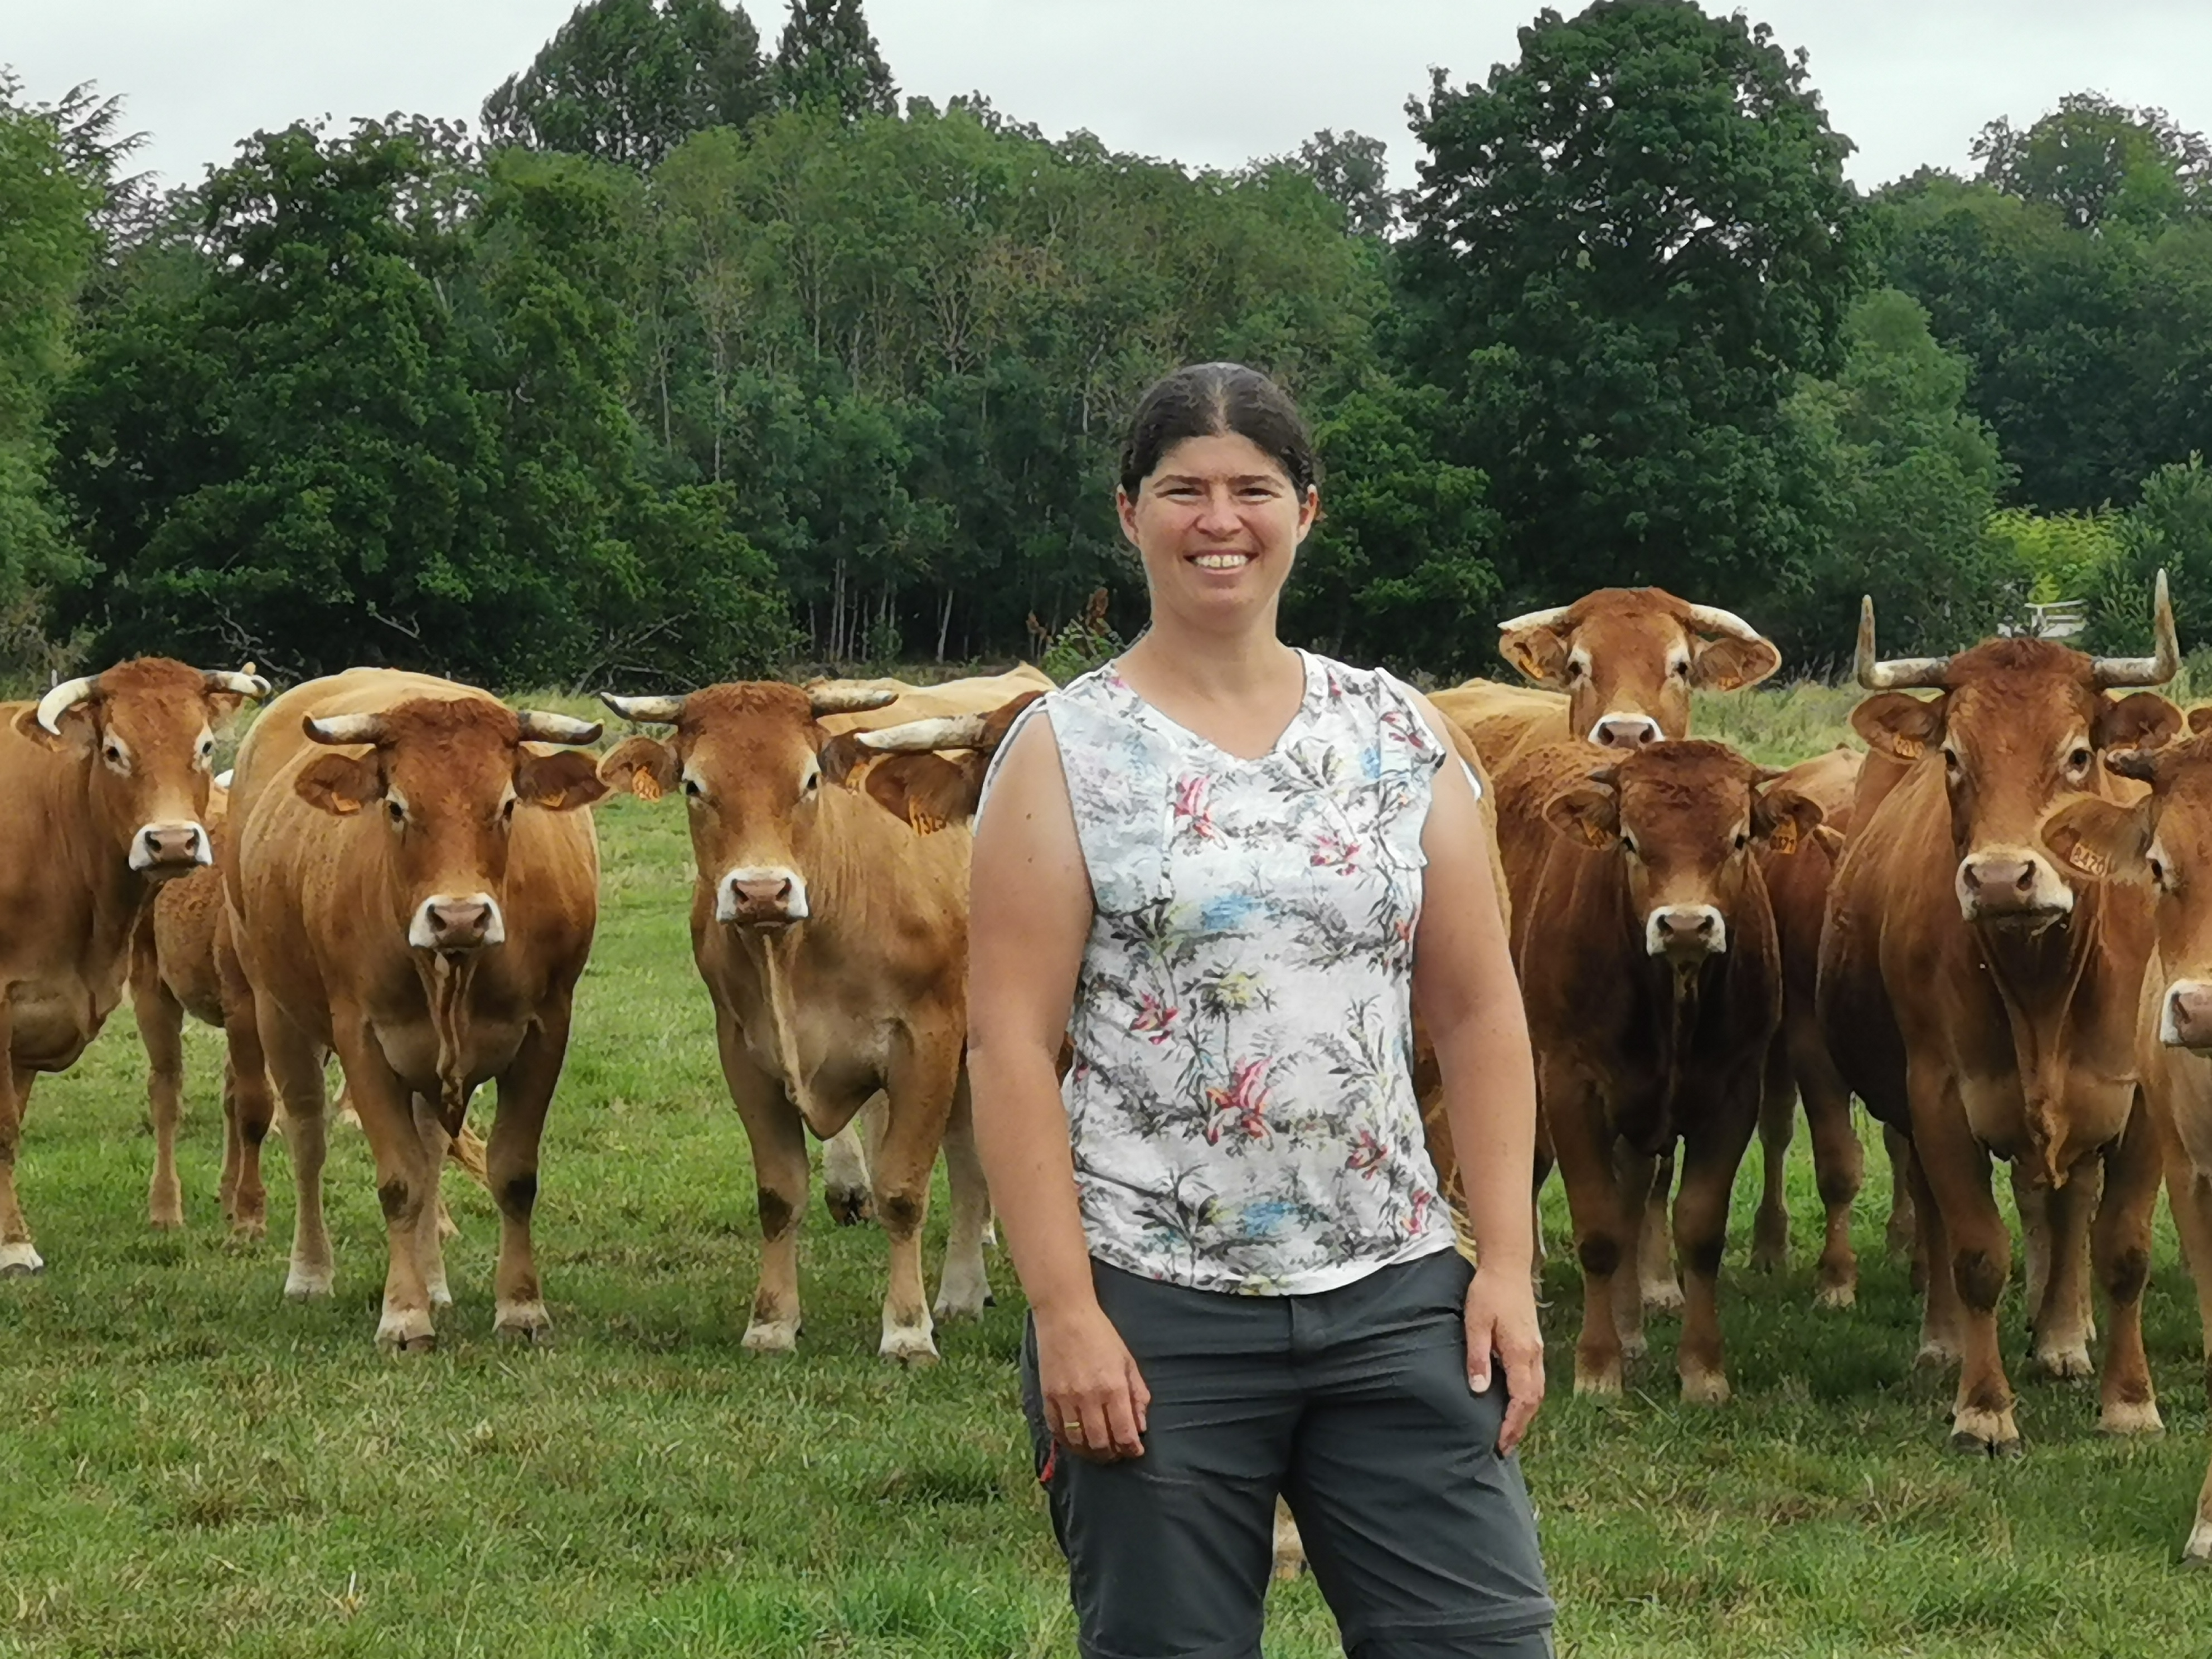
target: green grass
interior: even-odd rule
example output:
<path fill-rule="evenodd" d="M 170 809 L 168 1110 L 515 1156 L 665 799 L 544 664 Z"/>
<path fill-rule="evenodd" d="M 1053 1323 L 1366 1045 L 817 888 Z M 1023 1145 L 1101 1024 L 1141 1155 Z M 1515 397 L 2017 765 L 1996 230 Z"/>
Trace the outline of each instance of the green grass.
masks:
<path fill-rule="evenodd" d="M 599 814 L 607 854 L 600 941 L 579 997 L 576 1041 L 550 1126 L 537 1232 L 556 1345 L 518 1353 L 490 1340 L 493 1212 L 480 1190 L 447 1183 L 463 1236 L 448 1251 L 457 1297 L 434 1355 L 394 1362 L 372 1348 L 385 1248 L 364 1143 L 335 1132 L 328 1184 L 339 1283 L 331 1304 L 302 1309 L 279 1297 L 291 1211 L 289 1163 L 271 1144 L 272 1239 L 234 1247 L 216 1218 L 217 1038 L 195 1029 L 183 1164 L 190 1225 L 174 1236 L 146 1229 L 143 1063 L 126 1012 L 73 1073 L 39 1084 L 20 1170 L 47 1273 L 0 1285 L 0 1655 L 152 1655 L 972 1656 L 1072 1653 L 1062 1571 L 1029 1469 L 1015 1396 L 1019 1297 L 1003 1259 L 992 1261 L 1000 1304 L 978 1325 L 942 1329 L 943 1365 L 909 1374 L 874 1359 L 884 1247 L 874 1230 L 835 1231 L 815 1206 L 802 1248 L 808 1319 L 799 1356 L 771 1361 L 739 1349 L 758 1247 L 744 1140 L 720 1085 L 684 929 L 690 858 L 678 814 L 623 800 Z M 1579 1300 L 1556 1182 L 1547 1199 L 1553 1397 L 1526 1457 L 1562 1613 L 1562 1651 L 1586 1656 L 2201 1656 L 2212 1648 L 2212 1580 L 2174 1565 L 2204 1462 L 2207 1425 L 2193 1302 L 2166 1230 L 2148 1304 L 2151 1353 L 2170 1433 L 2148 1445 L 2097 1439 L 2094 1388 L 2017 1382 L 2028 1457 L 1997 1467 L 1947 1450 L 1948 1385 L 1910 1374 L 1917 1304 L 1878 1248 L 1887 1187 L 1877 1146 L 1858 1220 L 1865 1288 L 1854 1314 L 1813 1311 L 1808 1247 L 1818 1217 L 1801 1135 L 1791 1171 L 1798 1248 L 1791 1272 L 1769 1279 L 1741 1268 L 1757 1155 L 1743 1174 L 1723 1315 L 1737 1401 L 1717 1413 L 1674 1404 L 1668 1324 L 1620 1404 L 1577 1402 L 1566 1392 Z M 1310 1582 L 1273 1593 L 1269 1659 L 1335 1653 L 1332 1623 Z M 2006 1313 L 2008 1358 L 2026 1347 L 2016 1296 Z"/>

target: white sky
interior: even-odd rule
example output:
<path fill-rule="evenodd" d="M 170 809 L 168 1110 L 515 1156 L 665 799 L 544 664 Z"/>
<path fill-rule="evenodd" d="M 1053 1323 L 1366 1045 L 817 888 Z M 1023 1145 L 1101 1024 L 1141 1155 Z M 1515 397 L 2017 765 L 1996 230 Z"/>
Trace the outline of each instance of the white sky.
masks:
<path fill-rule="evenodd" d="M 1114 148 L 1220 167 L 1291 149 L 1318 127 L 1353 128 L 1389 141 L 1395 181 L 1410 184 L 1415 151 L 1401 110 L 1437 64 L 1462 83 L 1517 55 L 1515 31 L 1534 15 L 1536 0 L 866 0 L 866 10 L 902 92 L 937 99 L 980 88 L 1004 112 L 1055 134 L 1087 127 Z M 0 62 L 15 68 L 33 99 L 51 99 L 84 79 L 125 97 L 128 125 L 150 136 L 140 161 L 171 183 L 191 182 L 252 131 L 307 117 L 421 112 L 473 119 L 485 94 L 528 60 L 573 8 L 568 0 L 0 0 Z M 1964 168 L 1971 137 L 1996 115 L 2031 121 L 2067 91 L 2093 88 L 2129 104 L 2162 106 L 2191 130 L 2212 130 L 2212 0 L 1763 0 L 1750 8 L 1789 46 L 1803 46 L 1833 124 L 1860 145 L 1850 172 L 1869 185 L 1929 163 Z M 749 0 L 748 9 L 770 47 L 786 15 L 782 0 Z"/>

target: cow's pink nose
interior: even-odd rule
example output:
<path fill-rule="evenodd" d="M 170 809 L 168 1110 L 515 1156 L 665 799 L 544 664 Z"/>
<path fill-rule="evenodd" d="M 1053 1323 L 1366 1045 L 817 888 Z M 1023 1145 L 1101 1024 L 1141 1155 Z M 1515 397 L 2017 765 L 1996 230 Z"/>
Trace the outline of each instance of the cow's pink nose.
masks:
<path fill-rule="evenodd" d="M 425 915 L 434 948 L 441 950 L 472 949 L 483 945 L 488 939 L 492 909 L 488 902 L 477 898 L 434 900 L 425 907 Z"/>
<path fill-rule="evenodd" d="M 1595 723 L 1590 735 L 1592 741 L 1603 747 L 1629 750 L 1638 749 L 1659 740 L 1662 735 L 1657 722 L 1648 715 L 1607 714 Z"/>
<path fill-rule="evenodd" d="M 2167 993 L 2161 1038 L 2169 1046 L 2200 1050 L 2212 1048 L 2212 984 L 2198 981 L 2185 981 L 2173 985 Z"/>
<path fill-rule="evenodd" d="M 141 831 L 145 865 L 156 867 L 197 865 L 200 861 L 201 830 L 197 824 L 149 825 Z"/>
<path fill-rule="evenodd" d="M 789 876 L 733 878 L 732 887 L 742 907 L 749 910 L 779 909 L 787 905 L 793 892 L 793 883 Z"/>

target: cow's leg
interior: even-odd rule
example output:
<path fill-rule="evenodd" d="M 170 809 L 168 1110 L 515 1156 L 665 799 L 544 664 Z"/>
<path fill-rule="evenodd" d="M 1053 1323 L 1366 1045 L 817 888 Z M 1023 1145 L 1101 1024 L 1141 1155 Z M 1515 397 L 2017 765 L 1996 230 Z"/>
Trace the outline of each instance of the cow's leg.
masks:
<path fill-rule="evenodd" d="M 1680 1313 L 1684 1304 L 1684 1294 L 1677 1276 L 1670 1223 L 1670 1212 L 1676 1169 L 1674 1152 L 1671 1147 L 1658 1158 L 1638 1235 L 1638 1273 L 1643 1310 L 1647 1314 L 1669 1316 Z"/>
<path fill-rule="evenodd" d="M 1948 1247 L 1948 1260 L 1930 1258 L 1930 1280 L 1948 1273 L 1957 1295 L 1962 1352 L 1960 1380 L 1954 1404 L 1952 1443 L 1956 1449 L 1997 1455 L 2017 1455 L 2021 1449 L 2013 1396 L 2002 1366 L 1996 1310 L 2011 1269 L 2011 1240 L 1991 1189 L 1989 1156 L 1967 1127 L 1963 1105 L 1948 1077 L 1915 1067 L 1909 1073 L 1916 1151 Z"/>
<path fill-rule="evenodd" d="M 1949 1273 L 1926 1277 L 1919 1287 L 1924 1302 L 1921 1341 L 1913 1363 L 1916 1367 L 1943 1371 L 1959 1365 L 1962 1352 L 1958 1297 Z M 1948 1261 L 1948 1249 L 1939 1212 L 1910 1141 L 1899 1138 L 1895 1167 L 1904 1179 L 1907 1193 L 1906 1214 L 1913 1220 L 1917 1235 L 1914 1249 L 1919 1261 Z"/>
<path fill-rule="evenodd" d="M 990 1215 L 988 1194 L 975 1139 L 968 1076 L 963 1065 L 942 1143 L 952 1206 L 945 1258 L 933 1314 L 939 1320 L 979 1317 L 984 1307 L 992 1302 L 983 1252 L 983 1234 Z"/>
<path fill-rule="evenodd" d="M 429 1163 L 416 1125 L 411 1089 L 392 1069 L 373 1035 L 356 1021 L 341 1021 L 337 1033 L 338 1051 L 349 1096 L 375 1162 L 378 1198 L 387 1227 L 388 1267 L 376 1342 L 380 1348 L 401 1353 L 430 1351 L 436 1344 L 428 1286 L 419 1242 L 434 1202 L 437 1166 Z"/>
<path fill-rule="evenodd" d="M 2212 1393 L 2212 1171 L 2197 1170 L 2176 1134 L 2168 1133 L 2162 1120 L 2160 1131 L 2164 1145 L 2167 1192 L 2186 1262 L 2191 1272 L 2200 1312 L 2200 1337 L 2208 1395 Z M 2201 1490 L 2194 1524 L 2184 1552 L 2186 1560 L 2212 1565 L 2212 1468 L 2209 1468 Z"/>
<path fill-rule="evenodd" d="M 422 1206 L 418 1218 L 415 1248 L 432 1310 L 451 1308 L 453 1300 L 442 1251 L 442 1243 L 451 1226 L 441 1195 L 442 1171 L 453 1139 L 446 1131 L 436 1103 L 416 1093 L 410 1100 L 415 1131 L 421 1141 L 431 1185 L 431 1200 Z"/>
<path fill-rule="evenodd" d="M 218 937 L 216 963 L 221 981 L 226 1044 L 225 1093 L 225 1165 L 222 1194 L 223 1211 L 237 1238 L 257 1241 L 265 1235 L 266 1195 L 261 1169 L 261 1152 L 275 1116 L 276 1105 L 253 994 L 235 959 Z"/>
<path fill-rule="evenodd" d="M 1913 1288 L 1920 1289 L 1925 1269 L 1925 1259 L 1917 1255 L 1920 1242 L 1913 1206 L 1916 1196 L 1907 1167 L 1911 1157 L 1909 1139 L 1893 1127 L 1884 1124 L 1882 1133 L 1891 1169 L 1891 1199 L 1889 1217 L 1885 1230 L 1885 1250 L 1891 1258 L 1913 1257 Z"/>
<path fill-rule="evenodd" d="M 2096 1195 L 2081 1166 L 2063 1187 L 2051 1187 L 2023 1176 L 2019 1163 L 2014 1164 L 2014 1178 L 2031 1257 L 2032 1364 L 2050 1376 L 2063 1380 L 2083 1379 L 2093 1374 L 2086 1310 L 2087 1235 Z M 2033 1254 L 2039 1234 L 2042 1256 L 2039 1292 Z M 2032 1201 L 2039 1225 L 2027 1225 Z"/>
<path fill-rule="evenodd" d="M 1793 1137 L 1797 1104 L 1797 1088 L 1784 1036 L 1778 1032 L 1769 1047 L 1762 1082 L 1759 1127 L 1762 1152 L 1762 1193 L 1753 1226 L 1751 1266 L 1756 1271 L 1771 1272 L 1787 1267 L 1790 1246 L 1790 1220 L 1786 1189 L 1786 1158 Z"/>
<path fill-rule="evenodd" d="M 1717 1109 L 1694 1138 L 1684 1139 L 1681 1190 L 1676 1197 L 1674 1217 L 1676 1253 L 1686 1279 L 1684 1323 L 1678 1352 L 1681 1397 L 1686 1403 L 1722 1405 L 1729 1400 L 1717 1311 L 1717 1279 L 1725 1248 L 1729 1202 L 1735 1176 L 1761 1114 L 1760 1079 L 1753 1075 L 1737 1079 L 1721 1093 Z"/>
<path fill-rule="evenodd" d="M 148 964 L 134 963 L 131 986 L 134 1017 L 148 1059 L 149 1108 L 155 1139 L 155 1159 L 149 1198 L 149 1223 L 157 1229 L 181 1227 L 184 1220 L 180 1184 L 175 1165 L 176 1135 L 181 1111 L 184 1060 L 182 1033 L 185 1011 Z"/>
<path fill-rule="evenodd" d="M 1806 1030 L 1792 1034 L 1792 1069 L 1798 1079 L 1809 1131 L 1818 1190 L 1824 1211 L 1825 1229 L 1822 1249 L 1816 1266 L 1814 1297 L 1816 1307 L 1843 1309 L 1855 1305 L 1857 1262 L 1851 1242 L 1852 1212 L 1864 1178 L 1864 1154 L 1851 1114 L 1850 1092 L 1816 1030 Z"/>
<path fill-rule="evenodd" d="M 796 1243 L 810 1178 L 803 1119 L 781 1084 L 758 1068 L 746 1052 L 741 1029 L 732 1017 L 716 1010 L 718 1049 L 726 1083 L 746 1133 L 755 1170 L 763 1243 L 759 1278 L 743 1346 L 757 1352 L 786 1352 L 794 1349 L 801 1322 Z"/>
<path fill-rule="evenodd" d="M 2161 1161 L 2154 1133 L 2139 1093 L 2127 1130 L 2102 1156 L 2104 1179 L 2091 1234 L 2096 1274 L 2107 1297 L 2110 1326 L 2100 1388 L 2100 1431 L 2112 1435 L 2155 1434 L 2162 1431 L 2142 1333 L 2142 1299 L 2149 1273 L 2151 1244 Z"/>
<path fill-rule="evenodd" d="M 544 1125 L 565 1058 L 570 1018 L 565 995 L 558 1007 L 545 1007 L 505 1073 L 498 1079 L 496 1113 L 485 1157 L 486 1175 L 501 1220 L 500 1246 L 495 1276 L 495 1335 L 518 1341 L 538 1342 L 549 1339 L 552 1329 L 535 1265 L 532 1231 Z"/>
<path fill-rule="evenodd" d="M 27 1067 L 12 1065 L 0 1072 L 0 1278 L 40 1273 L 46 1264 L 33 1246 L 16 1196 L 14 1176 L 22 1124 L 34 1073 Z M 12 1020 L 6 995 L 0 994 L 0 1054 L 7 1052 L 12 1037 Z"/>
<path fill-rule="evenodd" d="M 1613 1174 L 1625 1237 L 1638 1239 L 1644 1245 L 1642 1258 L 1649 1258 L 1649 1242 L 1655 1231 L 1663 1235 L 1667 1229 L 1673 1160 L 1638 1153 L 1624 1141 L 1615 1140 L 1613 1146 Z M 1646 1304 L 1641 1259 L 1638 1273 L 1616 1274 L 1613 1283 L 1614 1326 L 1624 1361 L 1633 1364 L 1649 1352 L 1645 1322 Z M 1671 1243 L 1665 1248 L 1671 1267 Z M 1663 1170 L 1667 1184 L 1661 1186 Z"/>
<path fill-rule="evenodd" d="M 843 1227 L 867 1221 L 873 1214 L 867 1162 L 860 1138 L 860 1121 L 857 1117 L 824 1143 L 823 1157 L 825 1206 L 836 1224 Z"/>
<path fill-rule="evenodd" d="M 260 1002 L 258 1023 L 260 1042 L 283 1107 L 286 1139 L 294 1170 L 296 1196 L 295 1236 L 283 1294 L 299 1299 L 331 1295 L 334 1277 L 331 1249 L 322 1208 L 322 1176 L 326 1152 L 326 1084 L 319 1045 L 265 999 Z"/>
<path fill-rule="evenodd" d="M 1585 1083 L 1556 1081 L 1546 1076 L 1540 1091 L 1566 1192 L 1583 1281 L 1583 1318 L 1576 1355 L 1575 1393 L 1619 1395 L 1623 1390 L 1623 1355 L 1615 1316 L 1614 1283 L 1617 1274 L 1634 1278 L 1637 1234 L 1629 1229 L 1616 1180 L 1609 1134 L 1598 1091 Z"/>
<path fill-rule="evenodd" d="M 933 1364 L 939 1358 L 924 1281 L 921 1251 L 932 1176 L 960 1084 L 960 1041 L 957 1030 L 931 1042 L 925 1038 L 895 1056 L 886 1082 L 887 1108 L 880 1146 L 872 1149 L 875 1212 L 889 1243 L 889 1276 L 882 1314 L 880 1356 L 903 1364 Z"/>

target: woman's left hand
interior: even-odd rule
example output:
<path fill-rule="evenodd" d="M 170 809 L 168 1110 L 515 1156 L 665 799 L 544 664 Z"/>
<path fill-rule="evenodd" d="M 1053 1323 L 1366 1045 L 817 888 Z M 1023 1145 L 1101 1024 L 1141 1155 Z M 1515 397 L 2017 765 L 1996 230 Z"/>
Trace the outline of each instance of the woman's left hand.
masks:
<path fill-rule="evenodd" d="M 1468 1373 L 1471 1389 L 1479 1393 L 1489 1389 L 1494 1360 L 1504 1364 L 1508 1404 L 1497 1445 L 1501 1455 L 1510 1455 L 1520 1444 L 1542 1402 L 1546 1388 L 1543 1344 L 1529 1272 L 1508 1266 L 1479 1270 L 1468 1291 L 1465 1306 Z"/>

